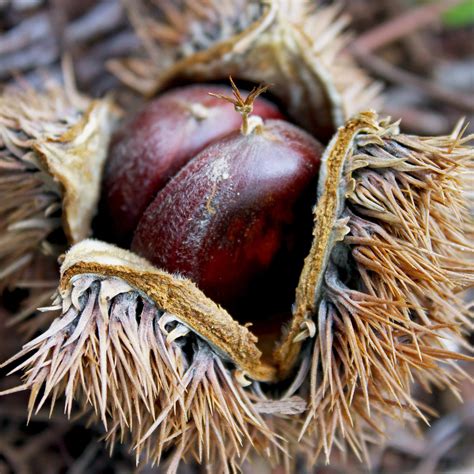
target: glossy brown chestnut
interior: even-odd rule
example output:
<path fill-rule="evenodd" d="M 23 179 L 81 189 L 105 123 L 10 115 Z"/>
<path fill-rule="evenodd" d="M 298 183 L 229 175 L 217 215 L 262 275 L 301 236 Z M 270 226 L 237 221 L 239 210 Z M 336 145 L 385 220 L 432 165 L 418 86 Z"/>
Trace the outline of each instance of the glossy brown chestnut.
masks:
<path fill-rule="evenodd" d="M 169 91 L 150 103 L 124 124 L 112 140 L 104 177 L 103 215 L 108 216 L 109 233 L 114 235 L 113 240 L 123 245 L 128 244 L 141 216 L 156 194 L 180 168 L 206 146 L 216 140 L 239 128 L 241 124 L 241 116 L 235 112 L 233 105 L 208 94 L 212 92 L 218 94 L 228 94 L 232 90 L 228 87 L 213 85 L 193 85 Z M 282 118 L 281 114 L 271 102 L 258 98 L 254 104 L 254 112 L 264 118 Z"/>
<path fill-rule="evenodd" d="M 282 120 L 267 120 L 248 134 L 237 131 L 210 145 L 179 171 L 157 195 L 147 209 L 140 221 L 132 242 L 132 250 L 146 258 L 160 268 L 186 276 L 192 280 L 209 296 L 227 308 L 235 306 L 243 296 L 253 292 L 256 297 L 266 298 L 262 291 L 272 291 L 274 299 L 279 297 L 279 288 L 288 287 L 293 294 L 311 235 L 312 220 L 311 205 L 315 201 L 316 181 L 323 146 L 304 131 Z"/>

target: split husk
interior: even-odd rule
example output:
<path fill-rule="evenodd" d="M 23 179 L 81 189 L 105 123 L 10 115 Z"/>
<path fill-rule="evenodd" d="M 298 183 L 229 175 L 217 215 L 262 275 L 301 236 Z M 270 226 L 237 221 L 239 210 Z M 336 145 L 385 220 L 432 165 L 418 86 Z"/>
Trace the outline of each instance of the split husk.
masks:
<path fill-rule="evenodd" d="M 72 83 L 70 74 L 66 74 L 64 86 L 45 77 L 44 90 L 36 90 L 24 82 L 5 88 L 0 97 L 0 292 L 7 287 L 20 287 L 31 289 L 31 302 L 27 303 L 15 321 L 19 321 L 28 315 L 34 306 L 43 306 L 57 284 L 57 267 L 55 261 L 66 245 L 78 242 L 90 234 L 90 225 L 97 206 L 102 169 L 110 136 L 117 113 L 109 99 L 93 100 L 79 94 Z"/>
<path fill-rule="evenodd" d="M 350 447 L 360 458 L 367 458 L 368 443 L 382 436 L 387 417 L 402 421 L 426 420 L 429 408 L 420 405 L 410 393 L 414 380 L 427 390 L 432 385 L 456 391 L 456 384 L 466 375 L 457 361 L 469 360 L 466 335 L 473 326 L 461 293 L 474 282 L 472 228 L 464 195 L 465 179 L 473 168 L 473 152 L 459 127 L 448 137 L 424 138 L 400 134 L 397 123 L 379 119 L 374 112 L 366 112 L 347 122 L 334 137 L 324 154 L 315 214 L 314 239 L 296 291 L 293 319 L 276 350 L 272 366 L 261 361 L 256 337 L 186 279 L 167 274 L 133 254 L 97 240 L 84 241 L 71 248 L 62 266 L 58 308 L 63 312 L 45 333 L 26 345 L 14 359 L 33 353 L 17 369 L 26 369 L 24 385 L 13 390 L 31 389 L 30 412 L 42 406 L 50 394 L 54 400 L 64 392 L 68 413 L 75 398 L 86 408 L 91 405 L 108 432 L 109 440 L 130 440 L 140 456 L 159 461 L 164 451 L 173 446 L 172 464 L 176 469 L 180 458 L 192 456 L 208 465 L 229 463 L 237 468 L 251 449 L 274 460 L 304 451 L 315 461 L 322 451 L 327 458 L 334 444 Z M 458 351 L 447 348 L 456 342 Z"/>
<path fill-rule="evenodd" d="M 155 2 L 144 0 L 126 1 L 129 17 L 144 46 L 143 57 L 135 57 L 111 62 L 110 67 L 125 83 L 146 95 L 151 96 L 177 82 L 191 82 L 225 80 L 230 76 L 258 84 L 264 82 L 272 84 L 272 91 L 283 104 L 285 112 L 291 119 L 323 140 L 328 140 L 339 126 L 356 113 L 369 107 L 377 107 L 379 88 L 355 64 L 351 57 L 341 51 L 350 37 L 344 31 L 349 19 L 340 15 L 338 6 L 322 7 L 304 0 L 242 0 L 236 1 L 208 0 L 198 3 L 188 0 Z"/>

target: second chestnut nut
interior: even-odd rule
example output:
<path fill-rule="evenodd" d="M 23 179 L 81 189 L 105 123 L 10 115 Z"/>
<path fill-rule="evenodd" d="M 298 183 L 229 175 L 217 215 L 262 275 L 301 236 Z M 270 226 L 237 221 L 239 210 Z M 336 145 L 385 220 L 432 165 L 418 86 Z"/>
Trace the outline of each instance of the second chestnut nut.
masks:
<path fill-rule="evenodd" d="M 315 199 L 316 182 L 323 146 L 306 132 L 283 119 L 277 108 L 270 102 L 257 96 L 267 88 L 256 88 L 245 99 L 232 82 L 233 89 L 208 85 L 182 87 L 169 92 L 146 107 L 123 126 L 115 136 L 106 170 L 104 200 L 113 228 L 119 230 L 119 238 L 126 237 L 134 227 L 131 249 L 158 267 L 191 279 L 206 294 L 241 319 L 254 319 L 254 312 L 261 313 L 265 307 L 274 313 L 281 311 L 289 313 L 300 271 L 310 244 L 312 223 L 312 205 Z M 249 313 L 248 302 L 250 297 L 254 311 Z M 233 99 L 224 95 L 233 92 Z"/>

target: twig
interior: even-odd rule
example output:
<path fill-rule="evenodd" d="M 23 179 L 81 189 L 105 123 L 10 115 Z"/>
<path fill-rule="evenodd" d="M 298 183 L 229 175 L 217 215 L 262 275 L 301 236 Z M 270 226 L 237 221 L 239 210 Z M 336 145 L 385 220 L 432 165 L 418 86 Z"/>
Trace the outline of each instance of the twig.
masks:
<path fill-rule="evenodd" d="M 418 30 L 407 34 L 404 37 L 400 38 L 400 42 L 406 50 L 407 56 L 410 61 L 410 67 L 415 69 L 420 72 L 431 70 L 436 59 L 433 55 L 430 49 L 429 37 L 426 31 Z M 407 7 L 406 0 L 383 0 L 388 18 L 393 18 L 400 15 L 400 13 L 405 11 Z"/>
<path fill-rule="evenodd" d="M 101 2 L 87 13 L 69 25 L 66 31 L 66 37 L 68 42 L 75 43 L 89 41 L 109 32 L 124 23 L 124 14 L 121 2 Z"/>
<path fill-rule="evenodd" d="M 4 456 L 7 460 L 12 470 L 16 474 L 29 474 L 30 472 L 25 459 L 22 458 L 20 450 L 17 449 L 7 443 L 0 438 L 0 454 Z"/>
<path fill-rule="evenodd" d="M 125 23 L 123 9 L 120 2 L 111 2 L 107 1 L 100 3 L 75 21 L 67 25 L 62 38 L 58 38 L 58 31 L 54 34 L 54 29 L 47 14 L 43 13 L 36 15 L 18 26 L 0 37 L 0 79 L 5 79 L 12 75 L 12 71 L 19 72 L 26 71 L 36 67 L 49 65 L 58 60 L 62 52 L 59 47 L 60 42 L 66 47 L 79 45 L 90 42 L 117 29 Z"/>
<path fill-rule="evenodd" d="M 94 440 L 83 452 L 74 462 L 68 471 L 68 474 L 81 474 L 87 471 L 91 464 L 99 449 L 100 449 L 100 445 Z"/>
<path fill-rule="evenodd" d="M 35 436 L 29 438 L 27 443 L 18 450 L 22 459 L 30 459 L 62 437 L 71 427 L 69 423 L 66 421 L 61 425 L 57 425 L 43 431 Z"/>
<path fill-rule="evenodd" d="M 383 46 L 431 24 L 439 18 L 441 14 L 460 3 L 460 0 L 443 0 L 436 3 L 431 3 L 408 11 L 395 18 L 391 19 L 360 36 L 354 41 L 350 47 L 351 51 L 362 51 L 367 52 L 376 50 Z"/>
<path fill-rule="evenodd" d="M 399 68 L 378 57 L 375 56 L 365 51 L 357 50 L 355 55 L 359 62 L 374 73 L 389 82 L 396 83 L 416 88 L 419 92 L 436 100 L 450 105 L 467 112 L 474 112 L 474 98 L 470 96 L 465 95 L 445 89 L 445 88 Z"/>
<path fill-rule="evenodd" d="M 0 37 L 0 55 L 6 55 L 22 49 L 34 43 L 47 37 L 51 32 L 48 15 L 44 11 L 29 18 L 24 20 L 16 27 L 4 33 Z"/>
<path fill-rule="evenodd" d="M 456 443 L 458 443 L 462 435 L 458 433 L 453 436 L 453 438 L 444 440 L 444 442 L 438 446 L 425 457 L 419 464 L 413 472 L 413 474 L 429 474 L 437 472 L 441 472 L 436 469 L 443 456 L 453 448 Z"/>

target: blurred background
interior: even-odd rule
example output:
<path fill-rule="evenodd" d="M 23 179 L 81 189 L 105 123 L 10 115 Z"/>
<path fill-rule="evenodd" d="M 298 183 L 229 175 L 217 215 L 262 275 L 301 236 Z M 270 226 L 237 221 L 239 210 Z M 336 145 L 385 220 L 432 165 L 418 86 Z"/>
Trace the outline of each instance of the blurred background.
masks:
<path fill-rule="evenodd" d="M 385 85 L 385 112 L 395 118 L 401 118 L 403 131 L 425 135 L 449 134 L 460 117 L 467 117 L 470 132 L 474 131 L 474 1 L 348 0 L 340 3 L 342 11 L 352 17 L 353 38 L 347 48 L 370 74 Z M 107 59 L 133 54 L 140 47 L 118 0 L 0 0 L 0 88 L 21 76 L 33 84 L 40 84 L 47 74 L 60 77 L 60 57 L 66 52 L 72 56 L 79 89 L 93 95 L 101 95 L 113 88 L 123 105 L 134 99 L 132 92 L 125 89 L 106 67 Z M 67 421 L 58 405 L 51 415 L 44 408 L 26 425 L 27 393 L 0 398 L 0 474 L 115 473 L 157 473 L 161 470 L 147 465 L 136 470 L 134 458 L 123 447 L 117 445 L 111 458 L 100 440 L 102 432 L 94 427 L 88 427 L 84 418 Z M 419 398 L 440 415 L 428 426 L 419 426 L 424 436 L 417 437 L 399 427 L 391 432 L 386 446 L 374 446 L 371 453 L 372 465 L 368 468 L 336 453 L 330 466 L 320 465 L 310 472 L 301 460 L 298 473 L 474 473 L 474 385 L 466 381 L 461 387 L 462 404 L 451 393 L 434 390 L 430 395 L 420 391 Z M 0 299 L 0 360 L 5 360 L 22 345 L 22 332 L 5 324 L 10 314 L 20 310 L 22 295 Z M 0 390 L 21 383 L 17 375 L 6 378 L 4 369 L 0 374 Z M 253 465 L 246 468 L 249 473 L 271 472 L 265 466 Z M 181 473 L 201 472 L 197 467 L 191 465 L 182 467 Z M 473 364 L 462 367 L 474 376 Z"/>

